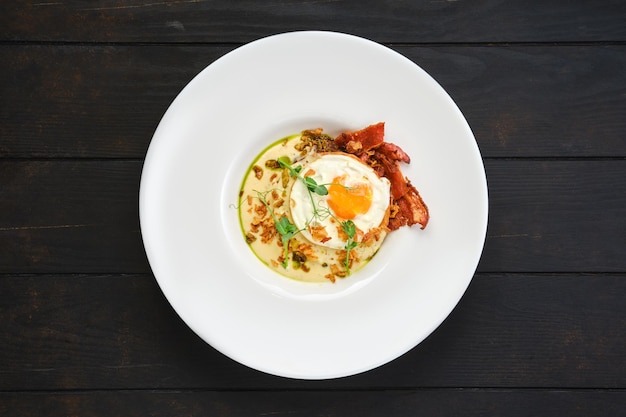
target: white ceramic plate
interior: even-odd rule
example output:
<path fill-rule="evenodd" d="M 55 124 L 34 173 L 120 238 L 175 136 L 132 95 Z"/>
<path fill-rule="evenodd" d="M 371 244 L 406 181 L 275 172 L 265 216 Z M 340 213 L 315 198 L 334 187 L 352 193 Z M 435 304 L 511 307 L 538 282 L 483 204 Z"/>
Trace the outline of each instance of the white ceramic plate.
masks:
<path fill-rule="evenodd" d="M 327 32 L 295 32 L 268 37 L 242 46 L 212 63 L 188 84 L 170 106 L 159 125 L 148 150 L 141 181 L 140 198 L 141 229 L 149 262 L 162 291 L 182 319 L 205 341 L 228 356 L 248 366 L 272 374 L 294 378 L 319 379 L 346 376 L 366 371 L 391 361 L 420 343 L 448 316 L 468 286 L 480 258 L 486 232 L 488 204 L 486 180 L 479 150 L 468 124 L 450 97 L 427 73 L 402 55 L 371 41 L 349 35 Z M 271 142 L 304 129 L 322 127 L 331 134 L 359 128 L 381 121 L 386 122 L 386 140 L 402 147 L 413 159 L 403 170 L 420 191 L 430 210 L 431 220 L 426 230 L 404 228 L 392 233 L 372 262 L 353 276 L 334 284 L 301 284 L 279 276 L 260 263 L 243 240 L 235 206 L 242 178 L 253 158 Z"/>

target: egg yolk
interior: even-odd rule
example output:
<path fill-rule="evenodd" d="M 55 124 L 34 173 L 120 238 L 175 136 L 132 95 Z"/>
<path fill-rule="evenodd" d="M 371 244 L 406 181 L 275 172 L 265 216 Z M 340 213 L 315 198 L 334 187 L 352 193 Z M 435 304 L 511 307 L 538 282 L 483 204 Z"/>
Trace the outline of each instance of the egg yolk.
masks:
<path fill-rule="evenodd" d="M 334 178 L 333 182 L 328 188 L 328 204 L 331 210 L 340 218 L 349 220 L 354 219 L 357 215 L 367 213 L 372 203 L 372 190 L 369 184 L 365 183 L 360 183 L 348 186 L 344 185 L 346 181 L 346 175 Z"/>

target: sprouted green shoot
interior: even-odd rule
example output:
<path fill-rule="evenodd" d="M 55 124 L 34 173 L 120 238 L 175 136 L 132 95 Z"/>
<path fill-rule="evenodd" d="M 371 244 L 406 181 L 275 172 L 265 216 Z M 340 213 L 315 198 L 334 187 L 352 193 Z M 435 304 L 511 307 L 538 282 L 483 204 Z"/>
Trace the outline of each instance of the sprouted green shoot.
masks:
<path fill-rule="evenodd" d="M 319 184 L 311 177 L 303 177 L 301 174 L 302 166 L 292 166 L 290 158 L 286 156 L 282 156 L 277 159 L 278 164 L 283 168 L 288 170 L 290 176 L 294 177 L 303 182 L 306 187 L 314 209 L 314 217 L 306 224 L 310 224 L 315 219 L 321 218 L 330 215 L 338 221 L 343 231 L 348 238 L 344 247 L 346 254 L 344 265 L 347 275 L 350 275 L 350 251 L 355 248 L 359 243 L 355 241 L 356 233 L 356 226 L 352 220 L 342 221 L 336 218 L 328 208 L 322 209 L 318 208 L 313 199 L 313 193 L 323 196 L 328 195 L 328 190 L 325 184 Z M 285 215 L 277 218 L 271 206 L 267 201 L 266 197 L 269 191 L 263 192 L 256 191 L 259 199 L 266 207 L 271 215 L 277 231 L 281 237 L 281 241 L 283 246 L 283 260 L 281 264 L 286 269 L 288 265 L 288 253 L 290 240 L 303 230 L 294 225 Z"/>

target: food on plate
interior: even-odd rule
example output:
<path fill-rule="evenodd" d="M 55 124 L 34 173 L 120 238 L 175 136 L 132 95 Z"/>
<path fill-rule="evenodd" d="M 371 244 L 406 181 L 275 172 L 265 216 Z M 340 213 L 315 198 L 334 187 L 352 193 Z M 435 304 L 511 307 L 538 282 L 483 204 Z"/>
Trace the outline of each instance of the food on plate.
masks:
<path fill-rule="evenodd" d="M 378 251 L 389 233 L 401 227 L 419 224 L 422 229 L 426 227 L 429 217 L 428 209 L 417 190 L 401 172 L 400 163 L 410 163 L 410 158 L 399 146 L 384 141 L 384 123 L 380 122 L 357 131 L 344 132 L 333 138 L 319 129 L 309 130 L 284 138 L 268 147 L 254 160 L 244 178 L 240 191 L 239 212 L 241 225 L 246 241 L 260 260 L 282 275 L 302 281 L 321 282 L 334 282 L 339 278 L 344 278 L 363 267 Z"/>

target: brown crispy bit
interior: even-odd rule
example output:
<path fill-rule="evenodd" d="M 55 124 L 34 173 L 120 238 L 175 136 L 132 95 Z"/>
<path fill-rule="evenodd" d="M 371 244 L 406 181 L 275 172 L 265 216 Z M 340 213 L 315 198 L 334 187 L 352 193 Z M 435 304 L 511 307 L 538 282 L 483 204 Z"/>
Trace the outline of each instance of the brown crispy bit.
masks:
<path fill-rule="evenodd" d="M 259 166 L 258 165 L 254 165 L 253 168 L 254 174 L 256 178 L 260 180 L 263 176 L 263 169 Z"/>
<path fill-rule="evenodd" d="M 351 269 L 355 262 L 358 263 L 360 262 L 360 258 L 358 255 L 357 251 L 351 250 L 350 253 L 350 260 L 348 265 Z M 344 265 L 345 266 L 347 251 L 342 251 L 339 253 L 338 260 L 343 268 Z M 344 276 L 346 276 L 348 271 L 344 271 Z"/>
<path fill-rule="evenodd" d="M 352 250 L 350 252 L 350 260 L 349 265 L 351 268 L 354 262 L 359 263 L 361 259 L 360 258 L 358 255 L 358 251 Z"/>
<path fill-rule="evenodd" d="M 339 265 L 335 264 L 333 264 L 330 266 L 332 274 L 337 277 L 343 278 L 347 276 L 347 275 L 346 271 L 342 269 Z"/>
<path fill-rule="evenodd" d="M 329 279 L 332 283 L 335 283 L 336 281 L 334 274 L 330 273 L 325 275 L 325 278 Z"/>
<path fill-rule="evenodd" d="M 281 179 L 283 188 L 287 188 L 290 178 L 289 172 L 287 169 L 283 169 L 282 173 L 281 174 Z"/>
<path fill-rule="evenodd" d="M 351 154 L 358 154 L 363 148 L 363 146 L 361 142 L 351 140 L 347 143 L 345 147 L 347 152 Z"/>
<path fill-rule="evenodd" d="M 249 244 L 253 243 L 257 239 L 255 235 L 249 232 L 249 233 L 246 234 L 246 242 Z"/>
<path fill-rule="evenodd" d="M 380 240 L 383 229 L 382 227 L 376 227 L 378 228 L 373 228 L 364 235 L 362 240 L 361 243 L 362 244 L 366 246 L 370 246 L 375 242 L 376 242 Z"/>
<path fill-rule="evenodd" d="M 274 182 L 276 179 L 278 175 L 276 174 L 278 173 L 273 173 L 270 178 L 270 182 Z"/>
<path fill-rule="evenodd" d="M 337 230 L 339 239 L 343 241 L 347 241 L 348 239 L 348 235 L 346 234 L 341 226 L 341 224 L 339 224 L 336 226 Z"/>
<path fill-rule="evenodd" d="M 296 250 L 306 255 L 307 259 L 311 260 L 315 260 L 318 259 L 318 258 L 312 245 L 304 243 L 299 243 L 296 249 Z"/>
<path fill-rule="evenodd" d="M 277 160 L 271 159 L 270 159 L 265 162 L 265 167 L 271 169 L 279 169 L 280 167 L 280 165 Z"/>
<path fill-rule="evenodd" d="M 257 204 L 256 206 L 255 204 L 254 210 L 257 215 L 261 217 L 265 217 L 267 214 L 268 213 L 267 208 L 265 205 L 266 204 Z"/>
<path fill-rule="evenodd" d="M 247 204 L 251 206 L 253 203 L 253 197 L 250 195 L 249 194 L 246 198 L 247 200 Z"/>
<path fill-rule="evenodd" d="M 314 240 L 320 242 L 320 243 L 324 243 L 331 239 L 331 238 L 328 234 L 326 228 L 322 225 L 309 225 L 309 232 Z"/>
<path fill-rule="evenodd" d="M 389 218 L 395 218 L 397 214 L 399 211 L 399 206 L 396 204 L 394 203 L 390 205 L 390 211 Z"/>
<path fill-rule="evenodd" d="M 261 236 L 261 241 L 264 243 L 268 243 L 277 235 L 277 231 L 272 218 L 267 216 L 261 224 L 261 228 L 262 230 L 260 234 Z"/>

